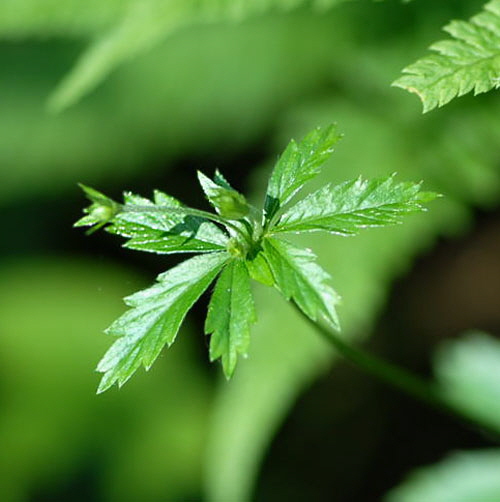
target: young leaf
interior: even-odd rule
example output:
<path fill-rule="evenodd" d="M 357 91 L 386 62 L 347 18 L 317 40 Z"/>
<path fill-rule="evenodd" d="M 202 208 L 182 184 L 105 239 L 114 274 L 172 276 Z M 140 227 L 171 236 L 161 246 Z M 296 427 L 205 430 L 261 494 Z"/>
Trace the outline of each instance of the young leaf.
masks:
<path fill-rule="evenodd" d="M 232 188 L 218 171 L 213 181 L 198 170 L 198 178 L 201 186 L 207 198 L 211 204 L 217 211 L 220 215 L 228 219 L 242 219 L 249 213 L 250 208 L 244 196 Z"/>
<path fill-rule="evenodd" d="M 316 257 L 311 250 L 298 248 L 284 241 L 266 237 L 263 241 L 264 252 L 274 276 L 276 286 L 287 300 L 292 299 L 308 317 L 315 321 L 321 316 L 336 330 L 340 330 L 339 322 L 336 307 L 340 301 L 340 297 L 328 284 L 332 278 L 316 262 Z"/>
<path fill-rule="evenodd" d="M 103 392 L 116 382 L 121 387 L 141 365 L 149 369 L 165 344 L 169 346 L 173 343 L 185 315 L 199 297 L 208 287 L 229 257 L 227 253 L 221 252 L 197 256 L 183 262 L 157 277 L 158 282 L 153 286 L 128 297 L 124 300 L 131 308 L 111 325 L 106 332 L 119 338 L 110 348 L 98 365 L 97 370 L 104 374 L 97 392 Z"/>
<path fill-rule="evenodd" d="M 275 166 L 269 181 L 265 202 L 265 213 L 266 221 L 270 221 L 275 215 L 300 189 L 306 182 L 317 175 L 321 167 L 333 152 L 333 147 L 341 137 L 333 124 L 323 128 L 319 127 L 311 132 L 299 143 L 292 140 L 287 147 Z"/>
<path fill-rule="evenodd" d="M 271 270 L 268 263 L 265 258 L 262 250 L 259 250 L 256 255 L 251 257 L 247 257 L 246 264 L 249 273 L 251 278 L 258 281 L 267 286 L 274 286 L 274 278 Z"/>
<path fill-rule="evenodd" d="M 400 223 L 403 216 L 407 214 L 427 210 L 421 205 L 439 196 L 433 193 L 420 191 L 420 183 L 394 183 L 394 176 L 369 181 L 359 178 L 334 186 L 329 184 L 308 196 L 289 209 L 283 214 L 273 232 L 298 232 L 322 230 L 341 235 L 355 235 L 360 228 L 385 226 Z"/>
<path fill-rule="evenodd" d="M 471 18 L 469 22 L 463 21 L 453 21 L 443 29 L 451 35 L 453 39 L 437 42 L 430 47 L 435 53 L 417 61 L 403 70 L 404 75 L 392 84 L 417 94 L 423 103 L 424 113 L 433 109 L 444 105 L 456 97 L 474 91 L 475 95 L 500 87 L 500 0 L 493 0 L 486 4 L 482 12 Z"/>
<path fill-rule="evenodd" d="M 124 245 L 127 248 L 163 254 L 182 252 L 202 252 L 219 251 L 225 249 L 229 237 L 221 229 L 211 222 L 203 218 L 182 213 L 183 206 L 178 200 L 159 191 L 155 191 L 153 201 L 131 194 L 124 194 L 125 204 L 122 209 L 113 220 L 107 230 L 112 233 L 120 235 L 129 239 Z M 169 207 L 175 209 L 176 213 L 167 211 Z"/>
<path fill-rule="evenodd" d="M 205 332 L 212 335 L 210 341 L 210 361 L 221 358 L 223 369 L 227 378 L 231 378 L 236 365 L 238 354 L 246 355 L 250 338 L 250 325 L 256 321 L 254 303 L 250 287 L 250 278 L 244 261 L 234 258 L 224 269 L 217 281 L 209 306 L 205 326 Z"/>

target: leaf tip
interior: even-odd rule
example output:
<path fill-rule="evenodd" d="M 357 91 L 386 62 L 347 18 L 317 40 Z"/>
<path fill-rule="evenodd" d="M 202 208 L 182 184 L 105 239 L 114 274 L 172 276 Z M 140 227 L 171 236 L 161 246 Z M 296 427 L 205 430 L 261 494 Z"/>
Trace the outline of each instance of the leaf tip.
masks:
<path fill-rule="evenodd" d="M 98 395 L 102 394 L 108 390 L 114 383 L 114 381 L 109 379 L 108 379 L 106 374 L 105 373 L 101 380 L 96 391 L 96 395 Z"/>

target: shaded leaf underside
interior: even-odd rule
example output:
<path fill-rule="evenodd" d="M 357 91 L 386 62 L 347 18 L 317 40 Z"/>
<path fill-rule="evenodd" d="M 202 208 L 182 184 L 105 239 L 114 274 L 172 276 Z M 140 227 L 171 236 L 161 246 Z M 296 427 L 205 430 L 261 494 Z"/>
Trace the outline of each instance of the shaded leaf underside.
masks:
<path fill-rule="evenodd" d="M 173 207 L 179 209 L 183 207 L 179 201 L 159 191 L 154 192 L 154 202 L 132 194 L 126 194 L 124 210 L 113 219 L 112 224 L 107 230 L 129 239 L 123 246 L 132 249 L 163 254 L 185 252 L 206 252 L 224 250 L 228 239 L 227 235 L 221 229 L 211 222 L 199 217 L 169 212 L 167 207 Z"/>

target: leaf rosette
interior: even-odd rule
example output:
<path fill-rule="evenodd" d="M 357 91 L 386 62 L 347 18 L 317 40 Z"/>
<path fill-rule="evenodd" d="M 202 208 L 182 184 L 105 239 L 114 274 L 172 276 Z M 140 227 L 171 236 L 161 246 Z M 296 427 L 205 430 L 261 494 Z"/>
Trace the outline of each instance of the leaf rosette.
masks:
<path fill-rule="evenodd" d="M 257 321 L 251 287 L 252 280 L 276 288 L 286 300 L 291 300 L 311 320 L 325 323 L 336 331 L 341 330 L 337 309 L 341 298 L 331 284 L 332 278 L 317 262 L 313 251 L 298 247 L 283 239 L 283 235 L 319 231 L 345 236 L 355 235 L 364 228 L 399 224 L 407 214 L 425 211 L 424 204 L 438 196 L 431 192 L 422 192 L 420 183 L 396 182 L 394 175 L 382 179 L 366 180 L 359 178 L 336 185 L 327 185 L 297 201 L 296 196 L 311 179 L 318 175 L 322 166 L 330 157 L 340 137 L 334 125 L 315 129 L 298 142 L 292 140 L 278 160 L 270 177 L 262 211 L 250 205 L 244 196 L 232 187 L 218 170 L 212 178 L 198 172 L 198 179 L 206 197 L 216 211 L 212 213 L 188 207 L 169 195 L 155 190 L 152 200 L 126 192 L 123 203 L 118 203 L 89 187 L 81 186 L 92 203 L 75 226 L 105 227 L 107 231 L 126 238 L 125 247 L 159 254 L 192 253 L 198 254 L 159 275 L 154 285 L 125 299 L 130 308 L 108 328 L 107 333 L 117 338 L 96 369 L 103 374 L 98 391 L 103 392 L 114 384 L 123 385 L 141 365 L 149 369 L 164 347 L 172 344 L 187 313 L 204 292 L 215 282 L 205 324 L 205 333 L 210 336 L 209 356 L 211 361 L 220 360 L 226 378 L 234 373 L 239 356 L 248 356 L 251 325 Z"/>

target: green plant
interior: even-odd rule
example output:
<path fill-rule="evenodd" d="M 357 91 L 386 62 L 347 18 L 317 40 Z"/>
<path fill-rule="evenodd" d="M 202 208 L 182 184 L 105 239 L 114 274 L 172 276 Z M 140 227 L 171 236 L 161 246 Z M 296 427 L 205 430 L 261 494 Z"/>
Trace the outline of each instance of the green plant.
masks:
<path fill-rule="evenodd" d="M 131 194 L 125 194 L 124 203 L 120 204 L 91 188 L 81 186 L 92 203 L 75 226 L 90 226 L 92 230 L 105 226 L 108 231 L 127 238 L 126 248 L 162 254 L 190 252 L 201 253 L 158 276 L 156 285 L 126 298 L 125 302 L 131 308 L 108 328 L 107 333 L 119 337 L 98 365 L 98 371 L 104 373 L 98 391 L 103 392 L 115 383 L 122 386 L 142 364 L 148 370 L 165 345 L 171 345 L 188 310 L 219 275 L 208 308 L 205 331 L 210 336 L 210 360 L 221 359 L 224 372 L 228 378 L 234 373 L 238 355 L 247 355 L 251 325 L 256 319 L 250 284 L 251 279 L 276 287 L 287 300 L 291 300 L 313 323 L 323 319 L 330 328 L 340 331 L 337 309 L 340 297 L 330 285 L 330 277 L 315 261 L 315 255 L 308 249 L 299 248 L 279 237 L 286 234 L 319 231 L 345 236 L 356 235 L 361 228 L 386 226 L 401 222 L 404 215 L 425 210 L 423 204 L 437 197 L 436 193 L 420 191 L 420 183 L 396 183 L 393 176 L 368 181 L 359 178 L 336 185 L 327 185 L 311 193 L 295 204 L 289 204 L 306 183 L 318 174 L 321 166 L 333 151 L 333 147 L 340 137 L 334 125 L 314 130 L 298 143 L 292 140 L 278 161 L 270 178 L 262 212 L 248 203 L 243 195 L 234 190 L 217 170 L 213 180 L 199 172 L 199 180 L 206 197 L 217 213 L 210 213 L 185 206 L 169 195 L 156 191 L 153 201 Z"/>

